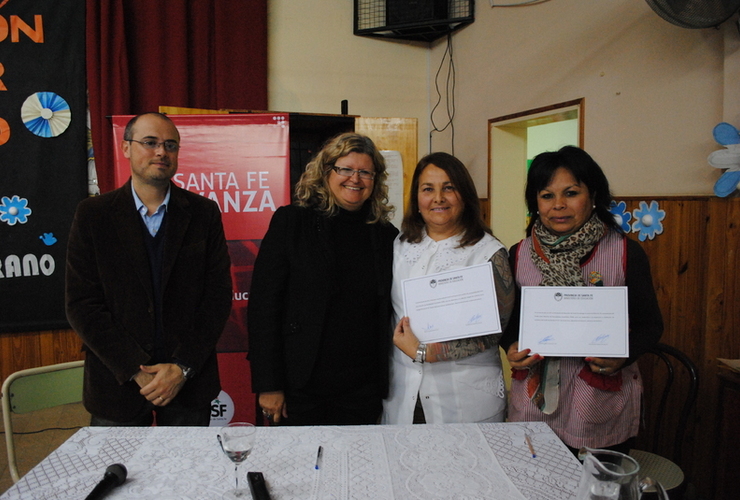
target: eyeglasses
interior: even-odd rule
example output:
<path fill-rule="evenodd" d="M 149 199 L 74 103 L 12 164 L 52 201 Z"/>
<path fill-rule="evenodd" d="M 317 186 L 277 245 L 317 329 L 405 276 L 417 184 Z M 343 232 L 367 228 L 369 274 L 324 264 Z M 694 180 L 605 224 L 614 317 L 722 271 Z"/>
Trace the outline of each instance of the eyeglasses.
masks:
<path fill-rule="evenodd" d="M 356 172 L 360 178 L 368 180 L 372 180 L 376 176 L 375 172 L 364 170 L 357 170 L 347 167 L 333 166 L 332 169 L 339 175 L 345 177 L 352 177 Z"/>
<path fill-rule="evenodd" d="M 149 139 L 141 141 L 132 139 L 127 140 L 127 142 L 135 142 L 140 144 L 146 148 L 146 149 L 155 150 L 159 148 L 159 146 L 163 146 L 166 151 L 172 153 L 177 152 L 180 148 L 179 143 L 173 140 L 168 140 L 161 142 L 157 142 L 154 140 Z"/>

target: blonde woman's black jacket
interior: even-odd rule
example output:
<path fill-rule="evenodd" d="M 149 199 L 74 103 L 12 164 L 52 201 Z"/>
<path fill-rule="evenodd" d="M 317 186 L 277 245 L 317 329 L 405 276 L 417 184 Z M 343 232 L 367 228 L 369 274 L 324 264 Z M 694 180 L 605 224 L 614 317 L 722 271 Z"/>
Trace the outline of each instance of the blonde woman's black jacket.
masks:
<path fill-rule="evenodd" d="M 290 205 L 279 208 L 274 214 L 255 263 L 248 305 L 249 358 L 252 376 L 252 388 L 255 393 L 305 389 L 318 357 L 326 311 L 330 295 L 329 280 L 336 252 L 342 250 L 331 247 L 329 218 L 313 209 Z M 392 280 L 393 242 L 399 230 L 388 223 L 371 224 L 371 247 L 369 255 L 376 270 L 377 311 L 374 317 L 361 318 L 357 321 L 375 322 L 380 348 L 377 352 L 383 395 L 387 392 L 389 359 L 392 341 L 390 292 Z M 349 335 L 353 325 L 347 325 Z M 353 352 L 347 352 L 345 356 L 352 357 Z M 348 307 L 352 307 L 350 297 Z"/>

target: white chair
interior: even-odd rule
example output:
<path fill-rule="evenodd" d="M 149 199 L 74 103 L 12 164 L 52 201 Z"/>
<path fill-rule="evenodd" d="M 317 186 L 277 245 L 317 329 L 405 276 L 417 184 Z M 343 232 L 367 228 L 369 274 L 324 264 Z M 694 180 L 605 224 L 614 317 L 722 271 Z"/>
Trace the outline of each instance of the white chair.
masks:
<path fill-rule="evenodd" d="M 18 482 L 20 478 L 17 468 L 13 429 L 12 425 L 11 412 L 19 414 L 76 402 L 82 401 L 83 372 L 84 361 L 73 361 L 18 371 L 8 376 L 2 386 L 2 408 L 9 468 L 13 483 Z"/>

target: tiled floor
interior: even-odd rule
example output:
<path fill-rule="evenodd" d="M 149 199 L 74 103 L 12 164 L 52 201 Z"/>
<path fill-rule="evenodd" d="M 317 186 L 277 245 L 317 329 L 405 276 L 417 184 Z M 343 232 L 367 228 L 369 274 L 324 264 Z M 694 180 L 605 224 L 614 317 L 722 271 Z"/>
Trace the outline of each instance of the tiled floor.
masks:
<path fill-rule="evenodd" d="M 21 477 L 36 465 L 60 445 L 80 427 L 89 425 L 90 416 L 80 402 L 24 414 L 12 414 L 13 424 L 13 429 L 15 433 L 15 447 L 18 467 Z M 6 491 L 13 483 L 9 472 L 5 437 L 3 428 L 3 435 L 0 439 L 0 494 Z M 49 429 L 39 433 L 18 435 L 18 433 L 38 431 L 43 429 Z M 74 428 L 70 430 L 54 430 L 57 428 Z M 4 427 L 0 419 L 0 428 Z"/>

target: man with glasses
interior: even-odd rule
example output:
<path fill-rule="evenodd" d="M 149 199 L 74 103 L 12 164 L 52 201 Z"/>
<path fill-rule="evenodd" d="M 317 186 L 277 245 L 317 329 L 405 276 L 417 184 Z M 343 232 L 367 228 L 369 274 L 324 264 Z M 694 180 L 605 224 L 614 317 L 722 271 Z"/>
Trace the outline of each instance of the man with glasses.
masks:
<path fill-rule="evenodd" d="M 83 403 L 92 416 L 91 425 L 118 426 L 145 426 L 153 424 L 155 414 L 157 425 L 210 425 L 210 403 L 219 393 L 220 387 L 215 347 L 230 312 L 232 292 L 229 258 L 219 208 L 215 202 L 176 186 L 171 180 L 177 171 L 180 136 L 173 122 L 163 114 L 147 113 L 133 118 L 125 128 L 121 149 L 130 164 L 131 178 L 125 185 L 109 193 L 84 200 L 79 204 L 69 237 L 66 272 L 66 306 L 68 320 L 83 341 L 86 354 Z"/>

